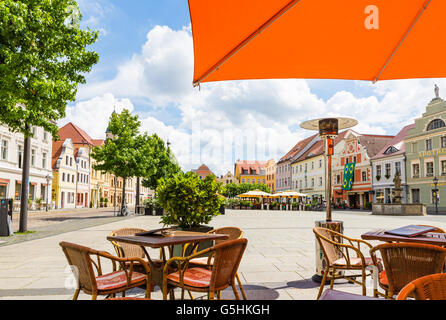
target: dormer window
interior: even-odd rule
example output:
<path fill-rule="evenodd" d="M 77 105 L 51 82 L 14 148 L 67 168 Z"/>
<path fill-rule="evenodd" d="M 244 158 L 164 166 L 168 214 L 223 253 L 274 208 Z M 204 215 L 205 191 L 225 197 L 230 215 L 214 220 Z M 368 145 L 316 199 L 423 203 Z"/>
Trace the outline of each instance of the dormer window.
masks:
<path fill-rule="evenodd" d="M 445 122 L 442 120 L 440 119 L 436 119 L 432 121 L 428 124 L 427 131 L 429 131 L 444 127 L 446 126 Z"/>
<path fill-rule="evenodd" d="M 398 149 L 393 146 L 389 147 L 384 153 L 385 154 L 391 154 L 399 151 Z"/>

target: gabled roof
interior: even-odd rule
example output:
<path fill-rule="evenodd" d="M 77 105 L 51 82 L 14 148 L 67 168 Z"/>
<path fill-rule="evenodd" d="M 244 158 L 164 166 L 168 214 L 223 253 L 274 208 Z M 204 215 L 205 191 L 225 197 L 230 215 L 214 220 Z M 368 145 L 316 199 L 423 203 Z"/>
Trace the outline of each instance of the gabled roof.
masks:
<path fill-rule="evenodd" d="M 406 126 L 391 140 L 383 147 L 381 149 L 376 155 L 372 157 L 373 160 L 388 157 L 405 153 L 405 146 L 404 139 L 406 138 L 408 131 L 409 130 L 415 127 L 415 124 L 411 124 Z M 386 154 L 387 153 L 385 152 L 389 150 L 396 151 Z"/>
<path fill-rule="evenodd" d="M 380 150 L 384 148 L 394 137 L 394 136 L 372 135 L 360 135 L 358 139 L 360 144 L 364 146 L 366 148 L 368 157 L 372 158 L 380 152 Z"/>
<path fill-rule="evenodd" d="M 293 160 L 294 157 L 301 151 L 305 148 L 307 144 L 311 142 L 314 138 L 318 136 L 318 134 L 315 134 L 305 139 L 300 141 L 286 154 L 279 160 L 277 164 L 279 164 L 288 160 Z"/>
<path fill-rule="evenodd" d="M 83 130 L 70 121 L 69 123 L 68 123 L 64 126 L 60 128 L 58 133 L 61 141 L 65 140 L 69 138 L 72 139 L 73 144 L 87 144 L 91 146 L 95 145 L 92 138 Z"/>
<path fill-rule="evenodd" d="M 105 141 L 106 140 L 100 139 L 92 139 L 93 144 L 98 147 L 103 145 Z"/>
<path fill-rule="evenodd" d="M 267 161 L 248 160 L 245 160 L 241 161 L 237 161 L 235 165 L 235 168 L 239 167 L 239 171 L 242 175 L 243 174 L 243 170 L 248 170 L 248 174 L 251 174 L 252 171 L 255 170 L 257 175 L 261 174 L 262 172 L 263 174 L 266 169 L 267 163 Z"/>

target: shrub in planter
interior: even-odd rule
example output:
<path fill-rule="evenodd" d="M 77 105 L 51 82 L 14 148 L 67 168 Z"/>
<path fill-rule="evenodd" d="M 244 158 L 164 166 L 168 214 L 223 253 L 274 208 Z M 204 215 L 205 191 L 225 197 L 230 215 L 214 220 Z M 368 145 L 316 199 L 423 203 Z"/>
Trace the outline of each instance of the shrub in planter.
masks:
<path fill-rule="evenodd" d="M 246 209 L 251 209 L 252 205 L 253 205 L 250 201 L 246 200 L 242 200 L 241 202 L 240 200 L 240 206 Z"/>
<path fill-rule="evenodd" d="M 191 231 L 206 232 L 213 229 L 207 225 L 215 216 L 220 215 L 220 208 L 224 202 L 224 198 L 219 195 L 221 191 L 221 183 L 215 182 L 214 177 L 211 175 L 202 180 L 193 172 L 180 173 L 168 179 L 160 179 L 156 193 L 157 197 L 157 203 L 164 208 L 164 214 L 161 218 L 162 224 L 167 225 L 174 226 L 182 230 Z M 212 246 L 212 241 L 199 244 L 198 250 Z M 181 255 L 182 251 L 182 246 L 177 246 L 174 250 L 174 255 Z"/>
<path fill-rule="evenodd" d="M 298 210 L 299 206 L 299 203 L 297 202 L 293 202 L 292 205 L 292 209 L 294 210 Z"/>
<path fill-rule="evenodd" d="M 144 213 L 146 215 L 153 215 L 154 203 L 154 201 L 150 198 L 143 200 L 143 204 L 145 208 Z"/>
<path fill-rule="evenodd" d="M 274 211 L 275 210 L 277 209 L 279 204 L 277 203 L 279 202 L 274 201 L 271 203 L 271 207 Z"/>
<path fill-rule="evenodd" d="M 212 175 L 208 176 L 203 180 L 199 179 L 198 175 L 192 172 L 180 173 L 169 179 L 160 179 L 160 183 L 157 189 L 157 202 L 164 208 L 165 213 L 161 219 L 164 225 L 175 225 L 182 229 L 186 229 L 195 228 L 208 223 L 216 216 L 220 214 L 219 209 L 225 200 L 217 193 L 221 192 L 221 184 L 216 182 Z"/>

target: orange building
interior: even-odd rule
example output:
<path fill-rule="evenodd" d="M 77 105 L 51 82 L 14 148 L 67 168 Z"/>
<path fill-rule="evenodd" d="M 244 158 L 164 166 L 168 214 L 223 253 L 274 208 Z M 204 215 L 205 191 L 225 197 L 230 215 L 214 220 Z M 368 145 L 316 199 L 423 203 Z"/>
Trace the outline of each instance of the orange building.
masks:
<path fill-rule="evenodd" d="M 211 175 L 211 174 L 215 176 L 215 174 L 204 164 L 197 169 L 195 170 L 191 170 L 194 172 L 201 178 L 199 179 L 205 179 L 206 176 Z"/>

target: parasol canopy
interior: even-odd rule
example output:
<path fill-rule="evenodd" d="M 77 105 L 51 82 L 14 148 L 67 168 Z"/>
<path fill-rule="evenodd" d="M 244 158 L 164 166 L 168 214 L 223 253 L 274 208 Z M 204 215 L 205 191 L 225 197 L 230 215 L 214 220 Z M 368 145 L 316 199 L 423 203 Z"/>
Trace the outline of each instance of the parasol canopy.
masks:
<path fill-rule="evenodd" d="M 271 194 L 264 192 L 260 190 L 253 190 L 239 195 L 239 197 L 254 198 L 256 197 L 261 198 L 265 198 L 271 196 Z"/>
<path fill-rule="evenodd" d="M 301 78 L 312 79 L 343 79 L 376 81 L 381 80 L 415 78 L 437 78 L 446 76 L 446 64 L 442 62 L 446 48 L 446 0 L 375 0 L 371 1 L 345 0 L 189 0 L 189 5 L 194 45 L 194 83 L 228 80 Z"/>

